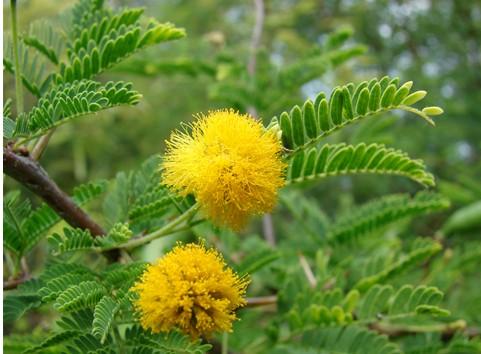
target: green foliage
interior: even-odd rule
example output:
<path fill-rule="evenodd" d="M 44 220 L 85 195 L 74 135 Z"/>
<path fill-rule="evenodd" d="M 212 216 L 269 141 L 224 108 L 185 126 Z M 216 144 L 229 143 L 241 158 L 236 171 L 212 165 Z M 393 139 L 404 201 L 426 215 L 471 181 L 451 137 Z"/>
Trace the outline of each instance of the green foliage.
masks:
<path fill-rule="evenodd" d="M 401 352 L 395 344 L 390 342 L 386 336 L 382 336 L 358 326 L 349 326 L 345 327 L 332 327 L 326 328 L 321 331 L 315 330 L 305 332 L 302 338 L 302 346 L 286 345 L 279 346 L 273 353 L 280 354 L 315 353 L 343 353 L 347 354 L 356 353 L 368 353 L 397 354 Z"/>
<path fill-rule="evenodd" d="M 54 307 L 61 312 L 77 311 L 80 309 L 86 308 L 96 304 L 102 297 L 105 293 L 105 289 L 95 281 L 85 281 L 75 285 L 71 286 L 61 293 L 57 298 Z"/>
<path fill-rule="evenodd" d="M 85 273 L 78 273 L 70 272 L 45 282 L 45 286 L 39 289 L 38 293 L 42 298 L 42 302 L 50 302 L 56 300 L 60 294 L 70 287 L 78 284 L 84 281 L 95 280 L 95 278 L 93 274 L 87 272 Z"/>
<path fill-rule="evenodd" d="M 135 91 L 131 89 L 133 84 L 121 82 L 109 82 L 104 85 L 93 81 L 83 80 L 61 85 L 51 90 L 40 99 L 37 105 L 28 114 L 20 116 L 17 120 L 14 136 L 28 137 L 30 138 L 44 134 L 49 130 L 67 122 L 76 117 L 93 113 L 120 105 L 133 105 L 137 103 L 141 96 Z"/>
<path fill-rule="evenodd" d="M 40 20 L 31 24 L 29 28 L 29 33 L 23 36 L 23 41 L 27 46 L 31 46 L 37 50 L 50 60 L 53 64 L 58 65 L 60 60 L 60 57 L 64 49 L 65 45 L 64 39 L 59 32 L 55 30 L 53 26 L 50 22 L 44 20 Z"/>
<path fill-rule="evenodd" d="M 53 253 L 57 255 L 62 253 L 75 251 L 82 250 L 87 250 L 91 249 L 94 245 L 94 240 L 90 232 L 86 230 L 69 228 L 65 228 L 63 234 L 63 235 L 56 233 L 48 237 L 49 242 L 51 246 L 54 250 Z"/>
<path fill-rule="evenodd" d="M 175 353 L 180 352 L 192 354 L 198 354 L 205 353 L 213 347 L 209 344 L 201 344 L 199 340 L 192 341 L 177 331 L 171 331 L 168 335 L 160 334 L 154 334 L 144 331 L 138 326 L 134 326 L 126 330 L 126 338 L 128 338 L 127 344 L 137 351 L 134 353 L 148 353 L 148 354 L 160 352 L 172 354 Z"/>
<path fill-rule="evenodd" d="M 94 318 L 92 324 L 92 334 L 101 341 L 102 345 L 106 339 L 113 321 L 118 310 L 120 306 L 109 296 L 104 296 L 98 303 L 95 307 L 94 314 Z"/>
<path fill-rule="evenodd" d="M 34 353 L 41 352 L 46 349 L 50 347 L 58 345 L 78 337 L 81 333 L 77 331 L 62 331 L 64 332 L 59 332 L 48 338 L 38 345 L 31 347 L 24 352 L 25 354 L 30 353 Z"/>
<path fill-rule="evenodd" d="M 364 236 L 384 228 L 388 225 L 397 221 L 444 209 L 449 207 L 449 201 L 441 195 L 430 192 L 420 192 L 413 197 L 406 195 L 390 195 L 375 200 L 342 215 L 329 227 L 328 239 L 332 242 L 346 243 L 352 240 L 356 240 Z"/>
<path fill-rule="evenodd" d="M 27 237 L 25 233 L 23 225 L 25 220 L 31 211 L 31 206 L 29 201 L 25 199 L 20 201 L 20 193 L 16 191 L 5 195 L 3 207 L 5 212 L 3 223 L 4 233 L 3 244 L 5 248 L 17 255 L 21 254 L 25 246 L 24 244 Z"/>
<path fill-rule="evenodd" d="M 3 137 L 8 139 L 12 137 L 15 127 L 15 123 L 11 118 L 11 107 L 12 101 L 11 99 L 7 99 L 4 103 L 3 108 Z"/>
<path fill-rule="evenodd" d="M 373 285 L 365 295 L 360 303 L 357 313 L 359 319 L 376 321 L 376 317 L 381 317 L 385 320 L 385 316 L 399 317 L 412 316 L 417 314 L 448 315 L 450 312 L 438 307 L 443 297 L 443 293 L 434 287 L 419 286 L 415 288 L 410 285 L 405 285 L 395 293 L 392 286 Z"/>
<path fill-rule="evenodd" d="M 425 245 L 424 246 L 414 250 L 404 256 L 396 262 L 376 274 L 364 278 L 358 281 L 354 287 L 362 292 L 377 284 L 384 282 L 389 279 L 424 261 L 425 261 L 442 250 L 442 246 L 438 243 L 434 242 L 430 242 Z"/>
<path fill-rule="evenodd" d="M 365 81 L 356 86 L 352 84 L 335 88 L 328 99 L 324 92 L 319 93 L 314 102 L 308 100 L 303 104 L 302 108 L 297 105 L 288 112 L 283 112 L 279 118 L 274 117 L 273 121 L 278 123 L 282 131 L 282 140 L 285 148 L 297 152 L 313 145 L 335 132 L 349 125 L 363 120 L 367 117 L 380 113 L 398 109 L 414 113 L 433 125 L 435 124 L 429 116 L 439 114 L 443 112 L 433 109 L 419 110 L 411 106 L 419 101 L 426 95 L 426 91 L 417 91 L 409 94 L 413 82 L 408 82 L 400 86 L 398 78 L 390 78 L 386 76 L 379 80 L 373 78 L 370 82 Z"/>
<path fill-rule="evenodd" d="M 21 77 L 23 85 L 36 97 L 40 97 L 42 93 L 48 88 L 52 80 L 52 75 L 48 73 L 47 64 L 46 59 L 42 56 L 38 55 L 34 50 L 22 42 L 19 42 L 19 65 L 21 69 Z M 11 35 L 5 35 L 3 53 L 4 53 L 3 62 L 5 70 L 13 74 L 15 73 L 13 46 Z"/>
<path fill-rule="evenodd" d="M 27 198 L 22 200 L 19 191 L 14 191 L 5 196 L 4 203 L 4 210 L 6 211 L 4 219 L 4 247 L 14 254 L 19 258 L 24 254 L 30 251 L 52 227 L 53 227 L 62 220 L 51 208 L 44 204 L 33 211 Z M 86 183 L 75 188 L 73 193 L 72 198 L 79 206 L 85 205 L 101 195 L 105 192 L 108 184 L 104 181 Z M 67 249 L 72 246 L 66 246 Z"/>
<path fill-rule="evenodd" d="M 171 24 L 161 24 L 152 19 L 144 30 L 137 21 L 144 10 L 138 9 L 128 9 L 121 13 L 113 16 L 104 16 L 101 21 L 96 22 L 82 30 L 67 52 L 69 62 L 60 64 L 60 72 L 56 79 L 57 83 L 74 81 L 84 79 L 89 79 L 114 65 L 144 47 L 171 40 L 182 38 L 185 34 L 184 30 L 176 28 Z"/>
<path fill-rule="evenodd" d="M 294 155 L 289 164 L 287 184 L 291 184 L 320 179 L 325 177 L 350 174 L 376 174 L 397 175 L 406 177 L 426 186 L 434 186 L 434 179 L 433 175 L 426 171 L 424 163 L 420 160 L 414 160 L 408 157 L 406 153 L 377 144 L 373 144 L 367 145 L 363 143 L 356 146 L 348 145 L 343 143 L 334 145 L 326 144 L 320 148 L 312 148 L 308 150 L 302 150 Z"/>

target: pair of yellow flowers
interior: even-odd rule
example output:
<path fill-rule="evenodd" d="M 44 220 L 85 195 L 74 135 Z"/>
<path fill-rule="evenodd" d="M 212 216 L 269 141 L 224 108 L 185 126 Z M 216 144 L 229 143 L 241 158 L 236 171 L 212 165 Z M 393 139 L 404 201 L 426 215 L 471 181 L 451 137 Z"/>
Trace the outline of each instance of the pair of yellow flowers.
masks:
<path fill-rule="evenodd" d="M 284 172 L 286 165 L 281 159 L 282 145 L 275 132 L 266 131 L 261 123 L 248 115 L 242 115 L 232 110 L 219 110 L 198 117 L 192 126 L 192 132 L 174 132 L 167 144 L 167 151 L 163 164 L 163 183 L 182 195 L 194 194 L 203 212 L 216 224 L 239 230 L 245 225 L 250 216 L 269 212 L 275 205 L 278 189 L 284 185 Z M 226 264 L 218 252 L 198 244 L 190 244 L 183 246 L 179 245 L 156 263 L 148 268 L 132 289 L 138 294 L 134 304 L 140 315 L 140 322 L 144 328 L 156 332 L 167 332 L 176 327 L 192 337 L 209 336 L 216 331 L 230 331 L 236 318 L 235 310 L 246 304 L 244 297 L 249 280 L 236 275 Z"/>

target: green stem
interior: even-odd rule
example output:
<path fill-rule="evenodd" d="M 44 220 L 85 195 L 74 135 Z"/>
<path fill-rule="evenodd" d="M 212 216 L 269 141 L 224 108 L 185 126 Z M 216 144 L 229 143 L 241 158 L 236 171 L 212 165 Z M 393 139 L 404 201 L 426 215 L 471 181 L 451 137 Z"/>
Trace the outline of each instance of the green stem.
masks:
<path fill-rule="evenodd" d="M 116 247 L 114 248 L 119 248 L 132 249 L 140 246 L 150 242 L 158 238 L 166 236 L 171 234 L 180 230 L 180 229 L 175 228 L 184 222 L 189 221 L 197 212 L 200 206 L 196 203 L 189 209 L 166 225 L 159 229 L 153 232 L 142 237 L 133 239 L 125 244 Z"/>
<path fill-rule="evenodd" d="M 12 29 L 13 49 L 15 65 L 15 80 L 16 98 L 17 116 L 24 111 L 24 104 L 23 89 L 21 75 L 21 71 L 19 63 L 19 45 L 17 23 L 17 0 L 10 0 L 11 8 L 11 23 Z"/>
<path fill-rule="evenodd" d="M 228 334 L 227 332 L 223 332 L 222 339 L 222 346 L 221 353 L 224 354 L 228 354 Z"/>

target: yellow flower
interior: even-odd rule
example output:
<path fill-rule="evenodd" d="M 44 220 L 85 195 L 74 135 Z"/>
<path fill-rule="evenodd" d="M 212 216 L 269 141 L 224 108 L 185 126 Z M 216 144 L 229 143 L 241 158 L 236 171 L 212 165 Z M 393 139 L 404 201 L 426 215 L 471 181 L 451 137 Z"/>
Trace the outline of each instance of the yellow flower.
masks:
<path fill-rule="evenodd" d="M 218 225 L 227 225 L 237 230 L 243 227 L 251 215 L 260 214 L 271 211 L 276 202 L 278 189 L 284 185 L 284 175 L 285 164 L 280 157 L 282 146 L 274 131 L 266 131 L 260 122 L 246 114 L 240 114 L 232 110 L 210 111 L 206 116 L 200 115 L 193 124 L 191 134 L 175 131 L 167 143 L 167 151 L 164 161 L 163 182 L 184 195 L 193 194 L 206 214 Z"/>
<path fill-rule="evenodd" d="M 138 295 L 134 305 L 140 315 L 140 323 L 144 329 L 151 329 L 153 333 L 168 332 L 176 327 L 193 338 L 203 335 L 209 337 L 214 331 L 231 331 L 232 323 L 236 318 L 235 310 L 247 304 L 244 297 L 249 280 L 245 278 L 239 278 L 231 269 L 227 267 L 221 255 L 216 251 L 212 249 L 207 250 L 203 245 L 195 244 L 177 246 L 155 264 L 148 267 L 132 289 Z"/>

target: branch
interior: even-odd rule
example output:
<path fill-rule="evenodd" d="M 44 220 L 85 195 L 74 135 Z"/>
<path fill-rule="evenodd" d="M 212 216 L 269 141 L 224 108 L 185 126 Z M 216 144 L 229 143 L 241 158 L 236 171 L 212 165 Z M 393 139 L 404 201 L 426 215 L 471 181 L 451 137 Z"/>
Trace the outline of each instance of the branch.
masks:
<path fill-rule="evenodd" d="M 15 289 L 21 284 L 29 279 L 28 277 L 24 276 L 23 276 L 20 278 L 8 280 L 3 283 L 3 290 L 11 290 Z"/>
<path fill-rule="evenodd" d="M 106 234 L 102 227 L 93 220 L 77 205 L 73 201 L 67 194 L 60 189 L 54 181 L 50 178 L 45 170 L 34 160 L 30 157 L 24 154 L 18 154 L 7 146 L 3 152 L 3 162 L 4 172 L 11 177 L 16 180 L 42 199 L 62 218 L 71 226 L 89 231 L 93 237 L 102 236 Z M 118 254 L 117 250 L 107 253 L 108 259 L 116 259 Z"/>

